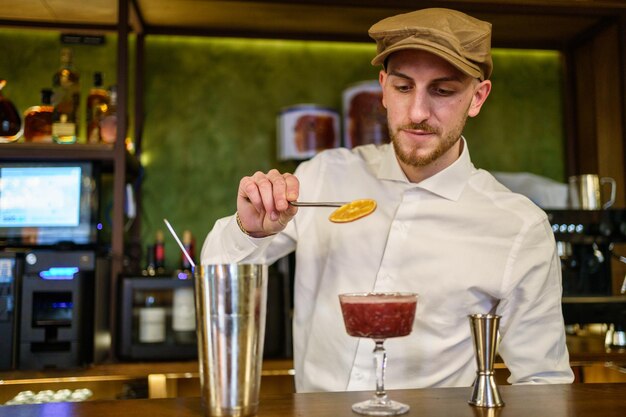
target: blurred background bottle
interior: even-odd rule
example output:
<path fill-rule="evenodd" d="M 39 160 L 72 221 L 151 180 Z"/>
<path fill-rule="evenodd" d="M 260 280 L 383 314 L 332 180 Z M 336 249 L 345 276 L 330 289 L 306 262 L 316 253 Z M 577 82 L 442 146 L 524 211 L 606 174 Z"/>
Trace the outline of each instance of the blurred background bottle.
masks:
<path fill-rule="evenodd" d="M 194 260 L 195 254 L 195 243 L 191 231 L 188 230 L 184 230 L 182 238 L 183 247 L 189 256 Z M 191 274 L 192 270 L 192 265 L 187 258 L 181 251 L 180 269 L 184 273 Z"/>
<path fill-rule="evenodd" d="M 52 123 L 53 111 L 54 109 L 52 105 L 52 89 L 41 89 L 41 104 L 36 106 L 29 107 L 24 113 L 24 140 L 27 142 L 52 142 Z"/>
<path fill-rule="evenodd" d="M 108 110 L 110 100 L 108 92 L 103 87 L 103 76 L 101 72 L 94 72 L 93 86 L 90 90 L 87 99 L 86 119 L 87 123 L 87 143 L 98 143 L 102 142 L 101 131 L 101 123 Z"/>
<path fill-rule="evenodd" d="M 116 86 L 111 86 L 108 91 L 109 99 L 109 104 L 107 109 L 100 122 L 100 133 L 102 142 L 111 144 L 115 142 L 117 134 L 117 91 Z"/>
<path fill-rule="evenodd" d="M 53 140 L 58 143 L 75 143 L 77 140 L 78 128 L 78 117 L 80 98 L 80 93 L 79 74 L 73 68 L 73 59 L 72 50 L 68 48 L 62 48 L 60 56 L 60 67 L 53 77 L 53 97 L 52 101 L 54 108 L 53 114 L 52 133 Z"/>
<path fill-rule="evenodd" d="M 154 246 L 152 245 L 148 245 L 146 249 L 146 266 L 142 273 L 143 276 L 155 276 L 156 274 L 155 264 L 154 259 Z"/>
<path fill-rule="evenodd" d="M 20 138 L 22 133 L 22 123 L 20 115 L 15 106 L 9 99 L 3 96 L 2 90 L 7 83 L 5 79 L 0 79 L 0 143 L 14 142 Z"/>
<path fill-rule="evenodd" d="M 156 275 L 163 275 L 165 272 L 165 250 L 164 235 L 163 231 L 159 229 L 156 233 L 155 237 L 154 250 L 154 266 L 156 271 Z"/>
<path fill-rule="evenodd" d="M 148 292 L 145 296 L 145 303 L 143 307 L 139 308 L 139 320 L 138 339 L 140 343 L 163 343 L 166 339 L 166 309 L 161 303 L 156 292 Z"/>
<path fill-rule="evenodd" d="M 175 342 L 182 344 L 191 344 L 196 343 L 196 329 L 194 292 L 192 266 L 188 259 L 181 251 L 181 256 L 180 269 L 177 274 L 178 280 L 188 280 L 190 285 L 182 287 L 175 288 L 173 293 L 172 310 L 172 328 Z M 189 230 L 184 230 L 182 238 L 183 246 L 191 258 L 194 259 L 194 242 L 192 234 Z"/>
<path fill-rule="evenodd" d="M 196 331 L 195 310 L 194 291 L 193 284 L 189 286 L 176 288 L 173 293 L 172 308 L 172 328 L 175 342 L 181 344 L 191 344 L 196 342 Z"/>

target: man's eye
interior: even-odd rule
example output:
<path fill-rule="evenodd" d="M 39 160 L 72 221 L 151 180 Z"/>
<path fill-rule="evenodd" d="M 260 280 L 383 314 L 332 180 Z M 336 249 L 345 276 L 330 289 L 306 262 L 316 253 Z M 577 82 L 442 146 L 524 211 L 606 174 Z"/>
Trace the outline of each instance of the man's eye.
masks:
<path fill-rule="evenodd" d="M 402 92 L 407 92 L 411 90 L 411 87 L 408 85 L 396 85 L 395 88 L 397 91 Z"/>
<path fill-rule="evenodd" d="M 443 88 L 437 87 L 439 88 L 433 88 L 434 95 L 435 94 L 441 96 L 449 96 L 455 93 L 454 92 L 454 91 L 449 89 Z"/>

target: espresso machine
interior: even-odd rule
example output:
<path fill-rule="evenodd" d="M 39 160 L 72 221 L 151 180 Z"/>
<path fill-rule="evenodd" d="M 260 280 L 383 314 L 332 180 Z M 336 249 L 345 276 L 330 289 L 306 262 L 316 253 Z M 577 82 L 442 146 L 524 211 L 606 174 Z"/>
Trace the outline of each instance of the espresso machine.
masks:
<path fill-rule="evenodd" d="M 606 346 L 626 347 L 626 278 L 616 277 L 611 264 L 616 261 L 626 263 L 626 257 L 615 252 L 615 244 L 626 242 L 626 209 L 610 209 L 597 210 L 571 209 L 545 210 L 548 215 L 555 237 L 562 267 L 563 297 L 562 301 L 563 313 L 566 325 L 601 323 L 607 324 L 609 328 L 606 337 Z M 618 278 L 624 281 L 617 285 Z"/>

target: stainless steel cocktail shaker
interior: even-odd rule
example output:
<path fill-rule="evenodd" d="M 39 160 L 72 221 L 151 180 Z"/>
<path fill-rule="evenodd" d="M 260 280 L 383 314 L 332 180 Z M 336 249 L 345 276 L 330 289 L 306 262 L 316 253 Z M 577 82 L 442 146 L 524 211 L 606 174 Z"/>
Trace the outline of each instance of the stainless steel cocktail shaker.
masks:
<path fill-rule="evenodd" d="M 205 417 L 228 416 L 237 417 L 252 416 L 257 413 L 261 380 L 267 296 L 267 266 L 252 264 L 224 264 L 222 265 L 203 265 L 196 269 L 195 286 L 198 342 L 201 392 Z"/>

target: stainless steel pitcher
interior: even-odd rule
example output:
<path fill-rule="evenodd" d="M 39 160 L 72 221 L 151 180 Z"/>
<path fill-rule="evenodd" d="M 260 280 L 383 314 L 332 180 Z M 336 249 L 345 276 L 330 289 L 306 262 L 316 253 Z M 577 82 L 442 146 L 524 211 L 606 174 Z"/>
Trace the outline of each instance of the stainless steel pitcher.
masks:
<path fill-rule="evenodd" d="M 267 289 L 267 266 L 256 264 L 221 264 L 219 265 L 201 265 L 195 272 L 195 293 L 201 393 L 205 417 L 231 416 L 235 417 L 256 415 L 258 408 L 263 352 L 266 311 Z"/>
<path fill-rule="evenodd" d="M 594 174 L 586 174 L 569 177 L 569 196 L 570 208 L 576 209 L 591 210 L 607 209 L 614 204 L 616 195 L 616 182 L 613 178 L 607 177 L 600 177 Z M 604 185 L 610 185 L 610 191 L 609 198 L 604 198 Z"/>

